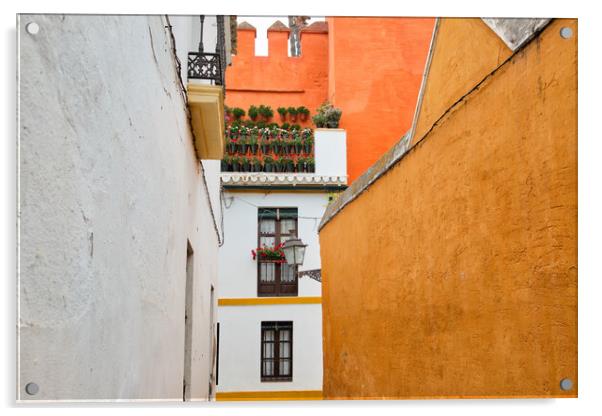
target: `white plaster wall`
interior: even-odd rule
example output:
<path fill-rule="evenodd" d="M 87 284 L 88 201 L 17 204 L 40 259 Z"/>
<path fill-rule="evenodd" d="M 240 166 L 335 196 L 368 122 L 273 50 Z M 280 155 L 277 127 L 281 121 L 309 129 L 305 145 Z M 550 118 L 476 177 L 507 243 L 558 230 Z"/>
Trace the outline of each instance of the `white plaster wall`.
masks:
<path fill-rule="evenodd" d="M 261 391 L 304 390 L 322 390 L 322 325 L 320 304 L 307 304 L 305 305 L 282 305 L 236 306 L 220 307 L 220 346 L 218 392 Z M 261 369 L 260 365 L 261 349 L 261 321 L 293 321 L 293 376 L 291 382 L 261 382 Z"/>
<path fill-rule="evenodd" d="M 217 288 L 218 240 L 196 156 L 164 18 L 157 16 L 101 16 L 21 15 L 18 22 L 19 62 L 20 253 L 18 399 L 182 399 L 184 354 L 184 318 L 187 239 L 194 249 L 194 282 L 192 396 L 198 399 L 207 398 L 209 379 L 209 296 L 211 284 Z M 24 386 L 33 381 L 41 388 L 36 396 L 26 396 Z M 25 25 L 33 20 L 41 26 L 35 37 L 25 32 Z M 216 177 L 208 178 L 212 200 L 219 198 Z M 215 175 L 215 169 L 210 167 L 208 175 Z M 213 211 L 219 215 L 219 204 Z"/>
<path fill-rule="evenodd" d="M 347 161 L 346 138 L 346 131 L 343 129 L 321 129 L 315 129 L 314 134 L 315 144 L 314 142 L 315 156 L 315 175 L 347 176 Z"/>
<path fill-rule="evenodd" d="M 245 391 L 322 390 L 322 331 L 321 304 L 241 306 L 219 306 L 220 337 L 219 392 Z M 251 252 L 257 245 L 258 207 L 298 207 L 298 235 L 307 245 L 305 260 L 301 270 L 320 269 L 320 263 L 317 227 L 328 202 L 328 193 L 286 192 L 224 192 L 224 225 L 225 241 L 220 250 L 220 275 L 219 298 L 257 298 L 257 262 L 252 259 Z M 260 343 L 261 321 L 293 321 L 293 382 L 260 382 Z M 321 296 L 321 284 L 307 276 L 299 279 L 298 296 Z"/>
<path fill-rule="evenodd" d="M 224 245 L 219 249 L 220 263 L 220 277 L 219 298 L 240 298 L 257 297 L 257 262 L 251 258 L 251 250 L 257 247 L 258 207 L 297 207 L 299 216 L 298 225 L 298 235 L 307 246 L 304 263 L 299 270 L 321 269 L 317 227 L 328 203 L 328 193 L 287 192 L 279 192 L 267 193 L 251 192 L 224 192 Z M 310 278 L 304 277 L 299 280 L 298 296 L 321 296 L 321 284 Z"/>

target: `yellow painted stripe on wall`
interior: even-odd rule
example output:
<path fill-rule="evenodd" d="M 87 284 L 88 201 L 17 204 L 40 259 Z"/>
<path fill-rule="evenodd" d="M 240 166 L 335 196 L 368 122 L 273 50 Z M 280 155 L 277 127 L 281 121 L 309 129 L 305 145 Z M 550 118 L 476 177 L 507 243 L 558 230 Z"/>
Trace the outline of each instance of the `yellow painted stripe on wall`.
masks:
<path fill-rule="evenodd" d="M 216 393 L 216 401 L 272 401 L 279 400 L 277 401 L 298 400 L 323 400 L 322 390 L 308 390 L 306 391 L 259 391 L 237 392 L 220 392 Z"/>
<path fill-rule="evenodd" d="M 318 296 L 319 297 L 276 297 L 254 298 L 222 298 L 218 300 L 218 306 L 242 306 L 265 305 L 294 304 L 322 304 L 322 298 Z"/>

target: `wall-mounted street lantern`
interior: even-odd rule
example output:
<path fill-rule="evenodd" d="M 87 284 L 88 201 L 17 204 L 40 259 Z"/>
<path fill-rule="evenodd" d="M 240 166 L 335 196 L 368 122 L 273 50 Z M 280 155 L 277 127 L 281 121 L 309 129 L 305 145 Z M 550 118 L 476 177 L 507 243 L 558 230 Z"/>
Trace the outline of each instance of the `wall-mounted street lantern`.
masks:
<path fill-rule="evenodd" d="M 284 253 L 287 264 L 292 265 L 300 266 L 304 263 L 305 250 L 307 245 L 303 243 L 301 239 L 292 239 L 286 241 L 282 249 Z M 311 278 L 321 283 L 321 269 L 314 269 L 312 270 L 298 271 L 298 277 L 300 278 L 306 276 Z"/>
<path fill-rule="evenodd" d="M 299 266 L 303 264 L 305 252 L 307 245 L 303 243 L 300 239 L 290 239 L 285 242 L 282 248 L 284 252 L 285 257 L 286 261 L 289 265 L 295 265 Z"/>

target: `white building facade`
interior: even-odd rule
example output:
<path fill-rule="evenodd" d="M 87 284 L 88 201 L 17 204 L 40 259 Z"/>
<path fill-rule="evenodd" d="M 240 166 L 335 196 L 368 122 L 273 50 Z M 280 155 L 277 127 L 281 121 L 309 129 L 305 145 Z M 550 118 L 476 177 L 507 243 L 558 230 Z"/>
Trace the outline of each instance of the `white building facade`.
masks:
<path fill-rule="evenodd" d="M 223 154 L 223 89 L 213 81 L 201 80 L 193 95 L 186 72 L 186 53 L 198 50 L 198 17 L 142 16 L 20 15 L 18 19 L 19 131 L 18 213 L 19 223 L 19 267 L 17 400 L 21 401 L 90 400 L 210 400 L 215 394 L 216 323 L 218 279 L 218 248 L 222 238 L 220 200 L 219 161 Z"/>
<path fill-rule="evenodd" d="M 219 252 L 219 284 L 218 297 L 219 352 L 217 374 L 217 400 L 308 400 L 321 398 L 322 382 L 322 331 L 321 286 L 319 273 L 303 273 L 320 270 L 320 256 L 317 226 L 332 196 L 346 188 L 346 136 L 343 130 L 319 129 L 314 132 L 316 173 L 222 173 L 224 233 L 224 243 Z M 285 264 L 264 260 L 251 252 L 262 246 L 272 247 L 292 238 L 299 238 L 307 245 L 304 263 L 296 269 Z"/>

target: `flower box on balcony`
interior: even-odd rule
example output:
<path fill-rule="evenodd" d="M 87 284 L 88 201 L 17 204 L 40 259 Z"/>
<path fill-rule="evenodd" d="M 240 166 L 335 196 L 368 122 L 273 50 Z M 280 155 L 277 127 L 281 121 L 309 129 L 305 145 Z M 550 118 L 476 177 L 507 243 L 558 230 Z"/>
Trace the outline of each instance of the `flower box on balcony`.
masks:
<path fill-rule="evenodd" d="M 253 260 L 257 260 L 261 262 L 277 263 L 281 263 L 285 262 L 285 258 L 284 253 L 282 250 L 283 244 L 279 244 L 278 246 L 272 247 L 263 246 L 251 251 L 252 256 Z"/>

